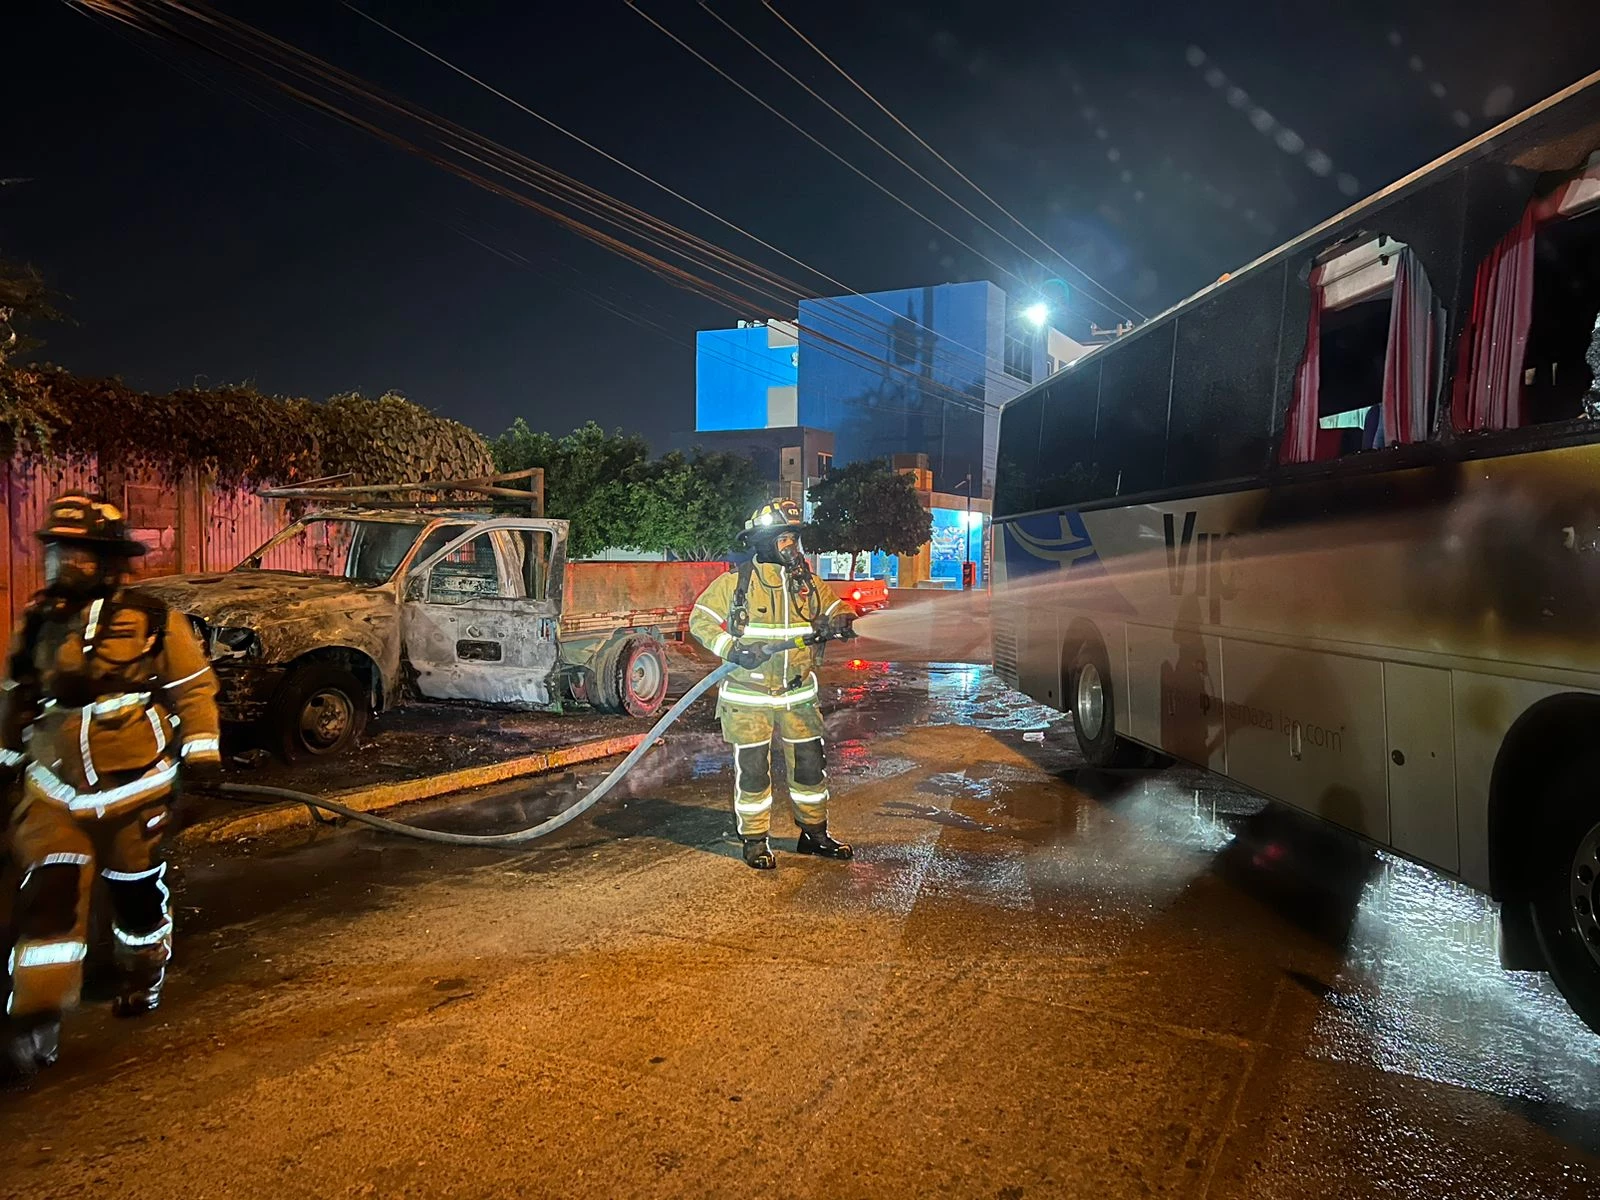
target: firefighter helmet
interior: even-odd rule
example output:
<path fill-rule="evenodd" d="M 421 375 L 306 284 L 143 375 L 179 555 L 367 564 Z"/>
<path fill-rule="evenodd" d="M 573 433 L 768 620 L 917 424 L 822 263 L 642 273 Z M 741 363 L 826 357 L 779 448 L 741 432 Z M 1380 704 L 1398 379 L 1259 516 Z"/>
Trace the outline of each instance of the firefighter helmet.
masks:
<path fill-rule="evenodd" d="M 745 523 L 744 531 L 747 538 L 787 531 L 798 534 L 804 523 L 800 506 L 792 499 L 780 498 L 763 505 L 752 513 Z"/>
<path fill-rule="evenodd" d="M 129 557 L 143 555 L 147 548 L 129 535 L 124 517 L 120 510 L 100 497 L 74 493 L 61 496 L 52 501 L 45 524 L 37 532 L 38 539 L 47 544 L 61 542 L 80 544 L 113 557 Z"/>

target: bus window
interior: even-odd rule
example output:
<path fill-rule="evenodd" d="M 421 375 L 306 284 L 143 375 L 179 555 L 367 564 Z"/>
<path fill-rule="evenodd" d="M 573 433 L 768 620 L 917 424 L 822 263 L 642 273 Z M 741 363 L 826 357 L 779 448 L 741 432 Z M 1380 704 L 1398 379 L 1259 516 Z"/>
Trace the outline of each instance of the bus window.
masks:
<path fill-rule="evenodd" d="M 1035 499 L 1040 442 L 1040 421 L 1044 400 L 1043 393 L 1036 391 L 1006 405 L 1001 412 L 994 506 L 996 515 L 1021 513 L 1040 506 Z"/>
<path fill-rule="evenodd" d="M 1095 501 L 1113 493 L 1113 483 L 1102 477 L 1096 432 L 1101 370 L 1099 358 L 1056 375 L 1041 391 L 1044 398 L 1038 465 L 1037 507 L 1073 506 Z"/>
<path fill-rule="evenodd" d="M 1600 154 L 1590 141 L 1586 160 L 1576 169 L 1533 177 L 1535 194 L 1513 227 L 1477 266 L 1472 308 L 1463 331 L 1453 410 L 1454 427 L 1461 432 L 1490 432 L 1538 424 L 1600 418 L 1600 184 Z"/>
<path fill-rule="evenodd" d="M 1169 486 L 1194 485 L 1256 475 L 1269 460 L 1279 329 L 1282 319 L 1286 266 L 1280 264 L 1234 284 L 1178 319 L 1165 483 Z"/>
<path fill-rule="evenodd" d="M 1096 448 L 1105 499 L 1161 488 L 1163 478 L 1176 323 L 1168 321 L 1155 329 L 1135 335 L 1103 359 Z"/>
<path fill-rule="evenodd" d="M 1384 234 L 1330 251 L 1315 266 L 1308 281 L 1313 293 L 1302 358 L 1296 373 L 1279 461 L 1286 463 L 1326 461 L 1349 454 L 1428 439 L 1433 427 L 1433 400 L 1440 379 L 1445 317 L 1420 258 L 1407 246 Z"/>

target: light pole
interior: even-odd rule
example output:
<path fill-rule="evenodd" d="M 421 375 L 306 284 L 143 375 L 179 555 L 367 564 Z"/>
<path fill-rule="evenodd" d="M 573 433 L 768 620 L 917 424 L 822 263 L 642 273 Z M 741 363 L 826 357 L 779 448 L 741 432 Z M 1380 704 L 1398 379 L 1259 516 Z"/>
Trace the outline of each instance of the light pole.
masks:
<path fill-rule="evenodd" d="M 963 591 L 968 588 L 968 576 L 972 560 L 971 553 L 971 532 L 972 524 L 971 519 L 972 511 L 971 506 L 972 498 L 971 491 L 972 479 L 970 471 L 965 477 L 960 486 L 964 488 L 966 500 L 966 511 L 964 524 L 965 546 L 965 554 L 962 581 Z"/>

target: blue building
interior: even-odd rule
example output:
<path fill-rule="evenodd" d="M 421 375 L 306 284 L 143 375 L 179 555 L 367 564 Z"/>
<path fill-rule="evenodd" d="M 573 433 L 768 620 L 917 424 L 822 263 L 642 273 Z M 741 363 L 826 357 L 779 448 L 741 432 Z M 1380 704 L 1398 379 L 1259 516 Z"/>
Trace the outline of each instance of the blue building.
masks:
<path fill-rule="evenodd" d="M 837 463 L 902 454 L 925 454 L 939 491 L 958 489 L 970 473 L 976 496 L 992 496 L 997 451 L 999 407 L 1053 369 L 1052 341 L 1060 336 L 1027 318 L 1002 290 L 986 280 L 801 301 L 797 323 L 774 322 L 699 333 L 697 343 L 696 432 L 801 426 L 833 433 Z"/>

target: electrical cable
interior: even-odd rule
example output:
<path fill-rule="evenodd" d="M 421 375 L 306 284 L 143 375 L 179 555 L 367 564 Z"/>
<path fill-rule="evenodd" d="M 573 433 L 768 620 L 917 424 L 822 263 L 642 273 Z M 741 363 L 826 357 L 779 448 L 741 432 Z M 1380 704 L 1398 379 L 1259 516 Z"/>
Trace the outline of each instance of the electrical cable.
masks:
<path fill-rule="evenodd" d="M 700 7 L 764 59 L 869 142 L 967 216 L 1043 269 L 1052 272 L 1056 270 L 988 222 L 906 160 L 790 70 L 771 54 L 711 7 L 709 0 L 700 0 Z M 1106 311 L 1120 319 L 1125 313 L 1091 296 Z M 1062 256 L 1057 255 L 1069 268 L 1073 265 Z"/>
<path fill-rule="evenodd" d="M 818 138 L 712 61 L 637 5 L 633 0 L 623 0 L 628 7 L 705 65 L 859 177 L 957 244 L 992 266 L 998 271 L 1026 287 L 1028 282 L 1014 271 L 988 256 L 946 228 L 828 146 Z"/>
<path fill-rule="evenodd" d="M 860 296 L 895 316 L 886 306 L 814 266 L 796 257 L 643 171 L 505 92 L 390 25 L 367 13 L 348 0 L 342 0 L 345 7 L 437 63 L 568 138 L 700 213 L 850 295 Z M 1063 256 L 1056 254 L 1070 267 L 1094 281 Z M 971 347 L 965 347 L 975 354 L 982 355 Z"/>
<path fill-rule="evenodd" d="M 1147 319 L 1143 313 L 1078 266 L 1034 231 L 930 144 L 781 13 L 770 0 L 763 0 L 764 7 L 819 57 L 846 80 L 925 150 L 1020 228 L 1078 275 L 1115 301 L 1140 320 Z"/>
<path fill-rule="evenodd" d="M 604 194 L 400 99 L 380 93 L 364 81 L 244 24 L 170 0 L 162 6 L 216 27 L 255 58 L 271 63 L 423 124 L 446 136 L 448 149 L 523 184 L 572 203 L 571 192 L 587 193 L 655 229 L 664 229 L 679 242 L 705 247 L 720 258 L 794 289 L 793 283 Z M 705 280 L 565 214 L 527 198 L 402 137 L 206 42 L 153 14 L 133 9 L 118 0 L 77 0 L 82 7 L 111 16 L 136 28 L 153 25 L 171 36 L 226 59 L 301 102 L 450 171 L 475 184 L 551 218 L 576 233 L 634 261 L 674 283 L 738 311 L 752 306 L 722 285 Z M 843 362 L 858 359 L 905 374 L 940 401 L 981 414 L 992 407 L 945 383 L 814 328 L 808 328 L 811 344 Z M 847 333 L 887 333 L 888 326 L 833 303 L 828 325 Z M 451 140 L 480 148 L 517 166 L 524 164 L 540 173 L 542 179 L 530 183 L 523 175 L 461 148 Z M 989 357 L 967 347 L 976 361 L 978 378 L 994 385 L 1012 376 L 988 369 Z M 682 250 L 664 245 L 657 237 L 646 238 L 660 249 L 693 259 Z M 792 296 L 755 285 L 761 291 L 791 305 Z M 712 271 L 738 286 L 752 286 L 715 267 Z M 604 219 L 638 236 L 628 225 L 606 213 Z M 567 190 L 556 194 L 545 181 L 553 178 Z M 864 297 L 869 303 L 893 313 L 874 298 Z M 926 329 L 909 317 L 895 318 Z M 595 207 L 580 205 L 581 210 L 594 215 Z M 1021 381 L 1003 383 L 1005 387 L 1019 387 Z M 941 342 L 954 341 L 935 333 Z"/>

